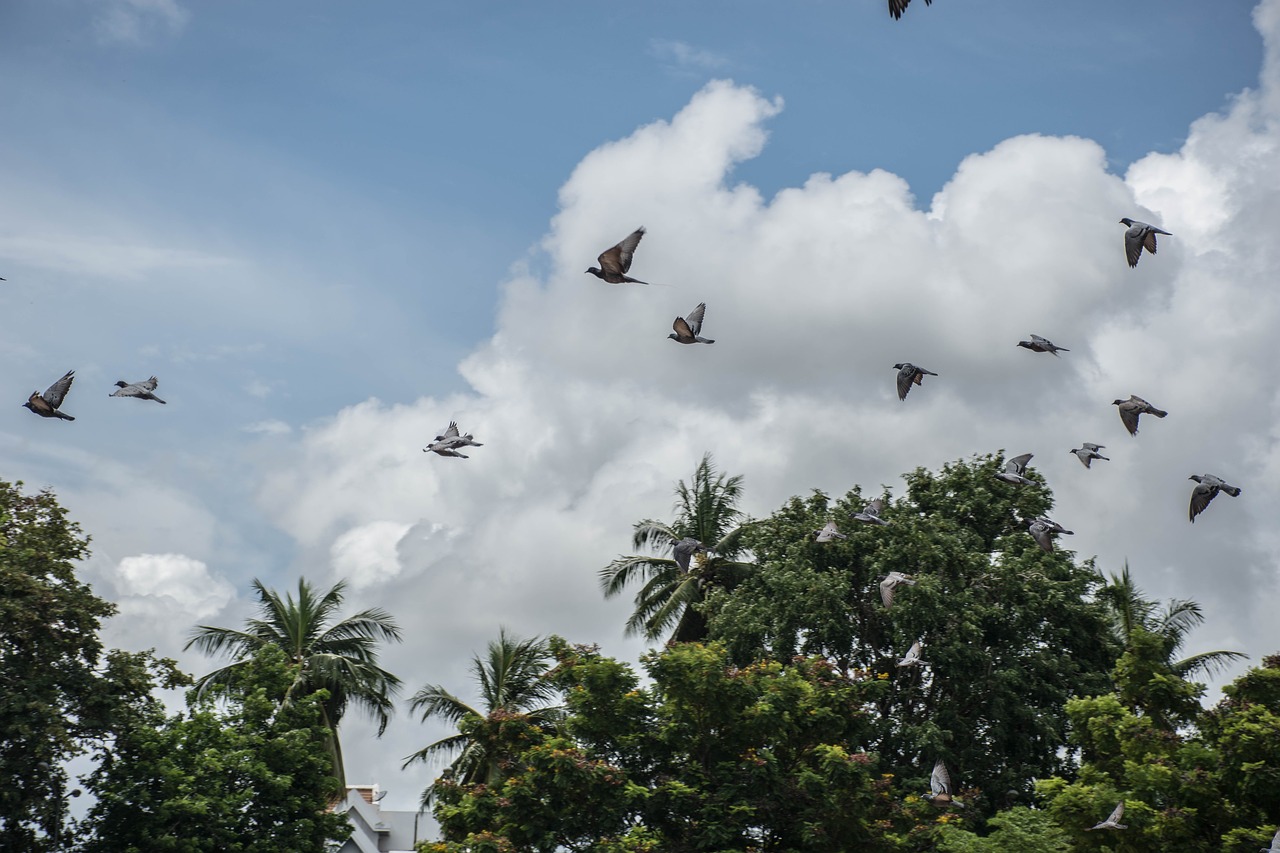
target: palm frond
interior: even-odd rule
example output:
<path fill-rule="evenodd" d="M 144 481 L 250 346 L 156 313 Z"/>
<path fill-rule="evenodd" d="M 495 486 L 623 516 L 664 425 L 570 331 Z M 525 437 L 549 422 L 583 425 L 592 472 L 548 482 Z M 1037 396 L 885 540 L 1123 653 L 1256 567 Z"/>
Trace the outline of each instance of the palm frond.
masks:
<path fill-rule="evenodd" d="M 679 572 L 679 566 L 671 559 L 640 556 L 619 557 L 597 573 L 606 598 L 615 596 L 638 577 L 645 578 L 657 577 L 672 571 Z"/>
<path fill-rule="evenodd" d="M 1233 661 L 1241 659 L 1248 659 L 1248 654 L 1232 651 L 1218 650 L 1196 654 L 1173 663 L 1171 667 L 1176 674 L 1183 677 L 1200 674 L 1212 676 L 1228 669 Z"/>

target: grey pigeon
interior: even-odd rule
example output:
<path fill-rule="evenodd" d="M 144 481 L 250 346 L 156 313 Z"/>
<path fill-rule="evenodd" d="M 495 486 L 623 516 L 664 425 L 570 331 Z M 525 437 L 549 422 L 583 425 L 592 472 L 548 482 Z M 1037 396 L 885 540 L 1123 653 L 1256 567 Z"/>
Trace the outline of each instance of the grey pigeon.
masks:
<path fill-rule="evenodd" d="M 1131 395 L 1128 400 L 1114 400 L 1112 405 L 1119 406 L 1119 414 L 1122 422 L 1131 435 L 1136 435 L 1138 431 L 1138 420 L 1140 414 L 1149 414 L 1159 418 L 1165 418 L 1168 412 L 1157 409 L 1149 403 L 1135 395 Z"/>
<path fill-rule="evenodd" d="M 840 533 L 834 521 L 829 521 L 821 530 L 815 531 L 816 541 L 820 543 L 830 542 L 836 539 L 848 539 L 847 535 Z"/>
<path fill-rule="evenodd" d="M 888 0 L 888 5 L 890 14 L 895 20 L 899 20 L 909 4 L 912 0 Z M 925 5 L 931 5 L 932 0 L 925 0 Z"/>
<path fill-rule="evenodd" d="M 167 403 L 153 394 L 158 384 L 156 376 L 151 376 L 148 380 L 130 384 L 121 379 L 115 383 L 119 390 L 114 392 L 109 396 L 116 397 L 131 397 L 158 402 L 162 404 Z"/>
<path fill-rule="evenodd" d="M 1056 356 L 1059 351 L 1069 351 L 1071 350 L 1056 345 L 1047 339 L 1031 333 L 1029 341 L 1021 341 L 1016 345 L 1039 353 L 1048 352 Z"/>
<path fill-rule="evenodd" d="M 1118 821 L 1122 818 L 1124 811 L 1124 803 L 1122 800 L 1115 808 L 1109 817 L 1105 820 L 1090 828 L 1088 831 L 1099 830 L 1122 830 L 1127 828 L 1127 825 L 1119 824 Z"/>
<path fill-rule="evenodd" d="M 896 665 L 899 667 L 922 666 L 927 666 L 931 664 L 920 659 L 921 649 L 921 641 L 917 640 L 912 645 L 902 660 L 898 661 Z"/>
<path fill-rule="evenodd" d="M 1128 226 L 1125 236 L 1125 247 L 1128 263 L 1131 268 L 1136 268 L 1144 247 L 1151 254 L 1156 254 L 1157 249 L 1156 234 L 1172 236 L 1170 233 L 1149 224 L 1127 218 L 1121 218 L 1120 223 Z"/>
<path fill-rule="evenodd" d="M 713 344 L 715 340 L 699 337 L 703 321 L 706 307 L 705 303 L 699 303 L 697 307 L 685 317 L 677 317 L 673 324 L 674 332 L 667 336 L 681 344 L 692 344 L 696 343 Z"/>
<path fill-rule="evenodd" d="M 1092 459 L 1100 459 L 1106 461 L 1110 461 L 1108 457 L 1103 456 L 1099 452 L 1104 446 L 1087 442 L 1083 442 L 1081 448 L 1069 451 L 1077 456 L 1086 468 L 1090 468 Z"/>
<path fill-rule="evenodd" d="M 700 541 L 690 537 L 686 537 L 674 543 L 673 548 L 673 558 L 682 571 L 686 573 L 689 571 L 691 559 L 695 553 L 708 550 Z"/>
<path fill-rule="evenodd" d="M 1005 470 L 996 473 L 995 477 L 1003 481 L 1019 485 L 1033 484 L 1035 482 L 1025 476 L 1026 466 L 1033 457 L 1033 454 L 1028 453 L 1009 459 L 1006 463 Z"/>
<path fill-rule="evenodd" d="M 1270 846 L 1266 848 L 1260 848 L 1258 853 L 1280 853 L 1280 829 L 1278 829 L 1271 842 Z"/>
<path fill-rule="evenodd" d="M 1050 553 L 1054 550 L 1053 537 L 1060 534 L 1073 535 L 1073 531 L 1067 530 L 1058 523 L 1043 517 L 1039 517 L 1028 522 L 1030 533 L 1043 551 Z"/>
<path fill-rule="evenodd" d="M 1220 491 L 1225 492 L 1233 497 L 1238 497 L 1242 490 L 1227 483 L 1214 475 L 1206 474 L 1204 475 L 1193 475 L 1188 478 L 1195 481 L 1197 485 L 1193 489 L 1190 501 L 1189 512 L 1189 519 L 1193 524 L 1196 517 L 1203 512 Z"/>
<path fill-rule="evenodd" d="M 71 370 L 46 390 L 43 395 L 33 392 L 24 406 L 34 413 L 42 417 L 62 419 L 74 422 L 75 418 L 58 410 L 65 398 L 74 380 L 74 370 Z"/>
<path fill-rule="evenodd" d="M 626 275 L 631 266 L 633 255 L 641 239 L 647 231 L 641 226 L 617 244 L 598 256 L 599 267 L 590 267 L 585 271 L 611 284 L 632 283 L 649 284 Z"/>
<path fill-rule="evenodd" d="M 882 526 L 886 526 L 892 523 L 880 517 L 884 507 L 884 498 L 877 498 L 865 506 L 863 510 L 852 515 L 852 519 L 862 522 Z"/>
<path fill-rule="evenodd" d="M 439 447 L 434 444 L 422 450 L 425 452 L 433 452 L 439 455 L 444 456 L 468 459 L 470 457 L 457 451 L 444 447 Z"/>
<path fill-rule="evenodd" d="M 904 401 L 913 383 L 917 385 L 922 384 L 923 375 L 939 375 L 931 371 L 914 365 L 908 362 L 895 364 L 894 367 L 898 370 L 897 379 L 897 389 L 899 398 Z"/>
<path fill-rule="evenodd" d="M 964 808 L 963 804 L 953 799 L 953 789 L 949 774 L 943 760 L 937 759 L 930 780 L 931 793 L 924 796 L 934 806 L 942 808 L 947 807 Z"/>
<path fill-rule="evenodd" d="M 426 450 L 434 452 L 438 449 L 454 449 L 464 446 L 483 446 L 483 444 L 474 442 L 472 434 L 460 434 L 456 421 L 451 421 L 444 433 L 435 437 L 432 444 Z"/>
<path fill-rule="evenodd" d="M 886 609 L 891 608 L 896 587 L 901 584 L 913 586 L 918 582 L 913 577 L 897 571 L 890 571 L 886 577 L 879 584 L 882 601 Z"/>

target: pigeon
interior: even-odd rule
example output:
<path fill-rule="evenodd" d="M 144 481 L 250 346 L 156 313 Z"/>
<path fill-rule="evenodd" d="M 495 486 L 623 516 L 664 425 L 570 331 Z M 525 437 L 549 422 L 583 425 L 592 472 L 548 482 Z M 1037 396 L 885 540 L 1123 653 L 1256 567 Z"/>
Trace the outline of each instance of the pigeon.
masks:
<path fill-rule="evenodd" d="M 74 380 L 74 370 L 70 370 L 65 375 L 46 390 L 43 395 L 33 392 L 24 406 L 37 415 L 47 418 L 57 418 L 74 422 L 75 418 L 58 410 L 65 398 Z"/>
<path fill-rule="evenodd" d="M 1124 803 L 1122 800 L 1115 808 L 1109 817 L 1105 820 L 1090 828 L 1088 831 L 1097 830 L 1122 830 L 1127 828 L 1127 825 L 1117 823 L 1123 815 L 1124 809 Z"/>
<path fill-rule="evenodd" d="M 904 401 L 913 383 L 917 385 L 922 384 L 923 375 L 939 375 L 933 372 L 907 362 L 895 364 L 894 367 L 899 371 L 897 375 L 897 389 L 899 398 Z"/>
<path fill-rule="evenodd" d="M 699 303 L 694 310 L 689 313 L 687 317 L 677 317 L 673 324 L 674 332 L 667 336 L 681 344 L 692 344 L 696 343 L 713 344 L 715 340 L 703 338 L 699 336 L 706 308 L 705 303 Z"/>
<path fill-rule="evenodd" d="M 882 601 L 886 609 L 891 608 L 894 596 L 895 589 L 899 584 L 916 585 L 916 580 L 911 576 L 895 571 L 890 571 L 886 577 L 881 581 L 879 585 Z"/>
<path fill-rule="evenodd" d="M 674 543 L 673 548 L 673 558 L 682 571 L 688 573 L 692 556 L 698 552 L 707 550 L 705 546 L 698 540 L 686 537 Z"/>
<path fill-rule="evenodd" d="M 1151 254 L 1155 255 L 1157 250 L 1156 233 L 1172 237 L 1170 233 L 1144 222 L 1136 221 L 1127 217 L 1121 219 L 1120 223 L 1128 226 L 1125 236 L 1125 249 L 1130 268 L 1136 268 L 1144 247 Z"/>
<path fill-rule="evenodd" d="M 438 447 L 434 444 L 426 448 L 423 448 L 423 452 L 433 452 L 439 455 L 444 456 L 468 459 L 470 457 L 457 451 L 444 447 Z"/>
<path fill-rule="evenodd" d="M 453 449 L 464 446 L 483 446 L 483 444 L 474 442 L 472 434 L 460 435 L 456 421 L 451 421 L 445 432 L 441 435 L 437 435 L 427 450 L 434 452 L 438 449 Z"/>
<path fill-rule="evenodd" d="M 1092 459 L 1100 459 L 1106 461 L 1111 461 L 1108 457 L 1101 455 L 1098 451 L 1106 447 L 1088 442 L 1083 442 L 1081 448 L 1069 451 L 1077 456 L 1085 467 L 1090 468 Z"/>
<path fill-rule="evenodd" d="M 930 780 L 931 793 L 924 797 L 934 806 L 942 808 L 949 807 L 964 808 L 963 804 L 953 800 L 953 790 L 949 774 L 943 761 L 938 758 L 933 769 Z"/>
<path fill-rule="evenodd" d="M 920 659 L 921 649 L 921 641 L 917 640 L 912 645 L 902 660 L 897 662 L 897 667 L 922 666 L 927 666 L 931 664 Z"/>
<path fill-rule="evenodd" d="M 995 477 L 1003 481 L 1019 485 L 1033 484 L 1035 482 L 1025 476 L 1026 466 L 1033 457 L 1033 454 L 1028 453 L 1009 459 L 1006 463 L 1005 470 L 996 473 Z"/>
<path fill-rule="evenodd" d="M 888 0 L 888 5 L 890 14 L 895 20 L 899 20 L 909 4 L 912 0 Z M 925 0 L 925 5 L 931 5 L 932 0 Z"/>
<path fill-rule="evenodd" d="M 820 543 L 829 542 L 838 539 L 848 539 L 847 535 L 840 533 L 834 521 L 829 521 L 821 530 L 815 531 L 816 541 Z"/>
<path fill-rule="evenodd" d="M 644 227 L 640 227 L 614 246 L 598 256 L 599 267 L 590 267 L 584 272 L 592 274 L 608 283 L 615 284 L 630 283 L 649 284 L 626 275 L 630 268 L 634 252 L 646 232 Z"/>
<path fill-rule="evenodd" d="M 151 400 L 163 404 L 167 403 L 153 394 L 158 384 L 156 376 L 152 376 L 143 382 L 131 383 L 120 380 L 115 383 L 119 389 L 111 394 L 112 397 L 132 397 L 147 400 Z"/>
<path fill-rule="evenodd" d="M 1189 519 L 1193 524 L 1196 517 L 1203 512 L 1220 491 L 1225 492 L 1233 497 L 1238 497 L 1242 490 L 1227 483 L 1214 475 L 1207 474 L 1203 475 L 1192 475 L 1189 479 L 1196 481 L 1198 485 L 1193 488 L 1189 509 Z"/>
<path fill-rule="evenodd" d="M 1073 531 L 1065 529 L 1058 523 L 1046 518 L 1040 517 L 1028 522 L 1030 533 L 1042 550 L 1048 553 L 1052 553 L 1054 549 L 1053 544 L 1053 536 L 1061 534 L 1073 535 Z"/>
<path fill-rule="evenodd" d="M 1071 350 L 1056 345 L 1047 339 L 1032 333 L 1030 336 L 1031 340 L 1018 342 L 1017 346 L 1025 348 L 1038 353 L 1048 352 L 1056 356 L 1059 351 L 1069 351 Z"/>
<path fill-rule="evenodd" d="M 1258 853 L 1280 853 L 1280 829 L 1278 829 L 1271 842 L 1270 846 L 1266 848 L 1260 848 Z"/>
<path fill-rule="evenodd" d="M 891 522 L 881 518 L 881 513 L 884 508 L 884 498 L 877 498 L 870 503 L 860 512 L 853 514 L 852 518 L 858 521 L 883 526 L 888 526 Z"/>
<path fill-rule="evenodd" d="M 1128 400 L 1115 400 L 1112 405 L 1119 406 L 1119 414 L 1122 422 L 1131 435 L 1136 435 L 1138 431 L 1138 420 L 1140 414 L 1149 414 L 1159 418 L 1165 418 L 1168 412 L 1157 409 L 1149 403 L 1136 395 L 1131 395 Z"/>

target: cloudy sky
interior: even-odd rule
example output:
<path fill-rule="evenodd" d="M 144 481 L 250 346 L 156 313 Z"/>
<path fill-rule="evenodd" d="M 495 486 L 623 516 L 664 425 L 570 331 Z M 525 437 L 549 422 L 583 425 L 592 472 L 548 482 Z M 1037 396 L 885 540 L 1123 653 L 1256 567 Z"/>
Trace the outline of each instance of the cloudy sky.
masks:
<path fill-rule="evenodd" d="M 106 627 L 109 643 L 169 653 L 198 674 L 213 663 L 180 650 L 194 623 L 236 625 L 253 610 L 248 584 L 351 581 L 350 607 L 385 606 L 406 631 L 384 661 L 412 690 L 435 681 L 469 697 L 468 660 L 504 625 L 519 635 L 558 633 L 634 661 L 644 644 L 622 635 L 629 600 L 602 601 L 595 572 L 628 547 L 632 521 L 670 515 L 673 485 L 710 449 L 723 471 L 745 474 L 748 511 L 763 516 L 797 493 L 901 486 L 900 473 L 995 449 L 1035 453 L 1079 554 L 1117 572 L 1125 559 L 1149 595 L 1198 599 L 1209 617 L 1191 649 L 1235 648 L 1258 658 L 1279 648 L 1280 436 L 1274 341 L 1280 326 L 1280 1 L 1025 4 L 996 0 L 943 0 L 891 22 L 882 0 L 598 2 L 379 5 L 151 0 L 13 0 L 0 6 L 0 318 L 0 376 L 11 404 L 0 408 L 0 477 L 54 490 L 95 541 L 85 574 L 123 613 Z M 381 741 L 356 717 L 345 726 L 349 778 L 389 788 L 386 806 L 411 809 L 430 775 L 399 760 L 444 733 L 402 712 Z M 609 287 L 582 272 L 601 251 L 641 224 L 649 228 L 632 273 L 661 287 Z M 1174 233 L 1133 271 L 1124 262 L 1120 216 L 1149 220 Z M 1188 475 L 1208 471 L 1245 488 L 1187 524 Z M 78 377 L 64 407 L 75 423 L 37 419 L 19 405 L 73 367 Z M 420 448 L 453 418 L 485 444 L 466 461 L 425 456 Z M 1109 402 L 1134 392 L 1171 412 L 1130 439 Z M 712 347 L 681 347 L 666 339 L 672 319 L 705 300 Z M 154 375 L 168 406 L 108 398 L 113 382 Z M 899 403 L 891 365 L 905 359 L 942 374 Z M 1087 471 L 1067 452 L 1084 440 L 1104 444 L 1113 460 Z M 1071 349 L 1061 360 L 1015 348 L 1032 331 Z"/>

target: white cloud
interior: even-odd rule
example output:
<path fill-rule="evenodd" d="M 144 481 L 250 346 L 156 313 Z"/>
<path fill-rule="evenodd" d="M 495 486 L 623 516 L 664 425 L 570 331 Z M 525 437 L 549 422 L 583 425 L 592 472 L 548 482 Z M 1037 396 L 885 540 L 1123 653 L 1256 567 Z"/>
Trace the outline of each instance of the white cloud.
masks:
<path fill-rule="evenodd" d="M 275 419 L 266 420 L 255 422 L 244 427 L 244 431 L 255 434 L 270 435 L 286 435 L 292 432 L 292 427 L 285 422 Z"/>
<path fill-rule="evenodd" d="M 177 35 L 184 29 L 190 17 L 190 12 L 174 0 L 102 0 L 102 8 L 94 21 L 97 34 L 101 42 L 141 45 L 156 37 Z"/>
<path fill-rule="evenodd" d="M 352 586 L 357 589 L 383 582 L 399 575 L 403 569 L 397 550 L 401 541 L 410 530 L 413 525 L 384 521 L 379 521 L 351 529 L 335 540 L 330 550 L 332 566 L 337 577 L 349 579 Z"/>
<path fill-rule="evenodd" d="M 158 599 L 172 604 L 196 618 L 205 618 L 220 611 L 234 596 L 234 589 L 224 578 L 211 574 L 205 563 L 181 554 L 143 554 L 122 559 L 116 569 L 117 589 L 125 599 L 142 597 Z"/>
<path fill-rule="evenodd" d="M 683 41 L 664 39 L 650 39 L 649 53 L 660 62 L 682 72 L 706 72 L 719 70 L 728 66 L 729 61 L 726 57 L 711 51 L 693 46 Z"/>

